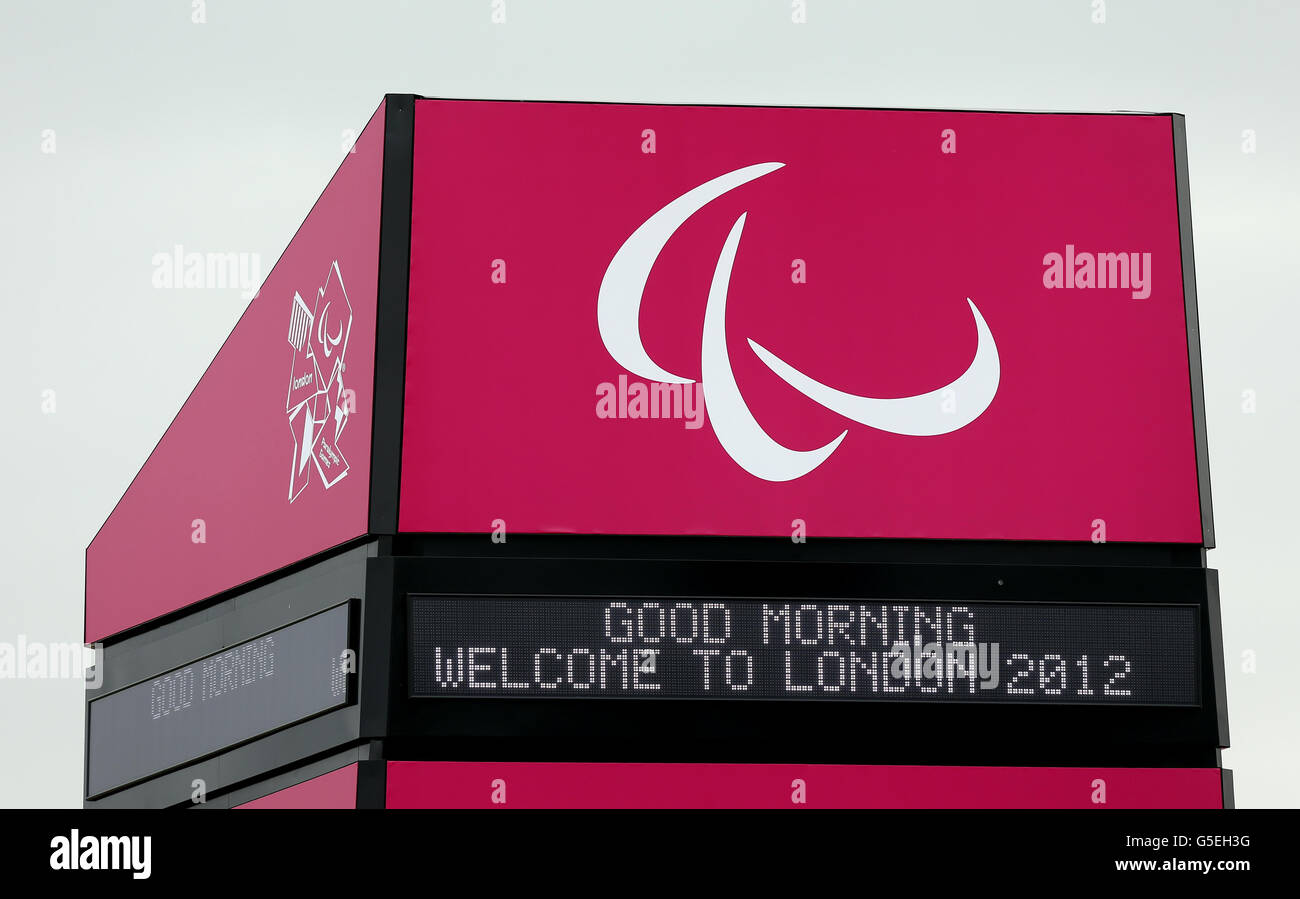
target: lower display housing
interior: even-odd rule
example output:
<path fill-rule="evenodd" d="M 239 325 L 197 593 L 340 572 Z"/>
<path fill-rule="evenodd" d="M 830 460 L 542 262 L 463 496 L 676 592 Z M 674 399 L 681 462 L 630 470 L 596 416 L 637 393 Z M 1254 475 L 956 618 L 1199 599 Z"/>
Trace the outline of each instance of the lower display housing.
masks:
<path fill-rule="evenodd" d="M 354 597 L 360 669 L 346 705 L 105 793 L 88 793 L 87 806 L 120 807 L 189 805 L 198 779 L 208 787 L 207 808 L 258 799 L 267 772 L 279 772 L 270 791 L 297 783 L 287 772 L 320 765 L 335 755 L 361 761 L 357 791 L 366 807 L 384 805 L 384 762 L 507 764 L 850 766 L 853 770 L 940 767 L 1019 769 L 1219 769 L 1219 748 L 1228 745 L 1216 573 L 1201 566 L 1192 551 L 1159 565 L 1149 560 L 1125 565 L 1123 553 L 1102 553 L 1116 564 L 1032 564 L 988 558 L 979 562 L 794 560 L 529 556 L 511 540 L 509 557 L 503 548 L 438 553 L 439 543 L 391 556 L 383 546 L 361 546 L 255 587 L 219 597 L 211 607 L 107 646 L 103 690 L 87 690 L 88 706 L 103 694 L 145 681 Z M 700 695 L 628 696 L 534 695 L 424 695 L 412 676 L 417 629 L 410 612 L 420 596 L 456 597 L 466 610 L 503 600 L 580 603 L 585 610 L 648 598 L 675 604 L 793 602 L 818 607 L 829 622 L 830 605 L 883 603 L 952 611 L 961 605 L 1018 610 L 1076 608 L 1105 615 L 1177 609 L 1194 620 L 1194 678 L 1178 667 L 1183 690 L 1194 680 L 1197 695 L 1173 704 L 1137 705 L 1118 695 L 1109 702 L 942 700 L 904 693 L 888 699 L 786 698 L 747 700 Z M 804 623 L 815 635 L 817 612 L 805 608 Z M 1192 630 L 1184 620 L 1176 629 L 1183 643 Z M 1043 643 L 1025 652 L 1061 653 Z"/>

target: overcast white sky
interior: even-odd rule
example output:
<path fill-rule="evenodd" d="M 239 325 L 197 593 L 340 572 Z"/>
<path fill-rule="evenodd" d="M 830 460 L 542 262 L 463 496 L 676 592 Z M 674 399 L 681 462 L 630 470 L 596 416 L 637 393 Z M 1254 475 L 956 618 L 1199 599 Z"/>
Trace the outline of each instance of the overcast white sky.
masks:
<path fill-rule="evenodd" d="M 1221 575 L 1233 750 L 1239 805 L 1300 805 L 1294 746 L 1300 740 L 1297 587 L 1292 577 L 1300 511 L 1296 259 L 1300 122 L 1294 111 L 1300 3 L 1110 0 L 1098 25 L 1093 0 L 1021 0 L 884 3 L 807 0 L 807 23 L 793 24 L 790 0 L 657 0 L 645 3 L 565 0 L 450 0 L 438 3 L 210 0 L 198 25 L 192 0 L 3 3 L 0 11 L 0 270 L 4 275 L 2 378 L 6 395 L 0 444 L 0 640 L 81 641 L 85 547 L 160 436 L 246 305 L 238 289 L 159 290 L 151 285 L 152 256 L 181 244 L 189 251 L 258 253 L 266 274 L 342 158 L 344 129 L 360 129 L 385 92 L 406 91 L 448 97 L 1014 109 L 1179 111 L 1187 114 L 1195 239 L 1218 548 L 1209 557 Z M 0 806 L 81 804 L 83 688 L 74 681 L 0 680 Z M 1256 153 L 1241 151 L 1246 129 L 1256 132 Z M 1243 412 L 1243 391 L 1254 391 L 1255 412 Z M 56 411 L 42 412 L 51 390 Z M 506 23 L 491 23 L 502 4 Z"/>

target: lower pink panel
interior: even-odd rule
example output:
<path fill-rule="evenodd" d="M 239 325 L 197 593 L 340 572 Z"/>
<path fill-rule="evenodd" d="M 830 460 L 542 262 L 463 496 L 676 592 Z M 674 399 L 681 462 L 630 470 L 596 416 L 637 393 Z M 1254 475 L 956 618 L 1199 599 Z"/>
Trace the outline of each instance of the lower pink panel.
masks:
<path fill-rule="evenodd" d="M 235 807 L 247 809 L 351 809 L 356 807 L 357 785 L 357 765 L 354 763 L 287 788 L 272 793 Z"/>
<path fill-rule="evenodd" d="M 683 764 L 441 762 L 394 761 L 387 764 L 386 804 L 390 808 L 1041 808 L 1219 808 L 1223 805 L 1220 769 L 1114 768 L 949 767 L 765 764 Z"/>

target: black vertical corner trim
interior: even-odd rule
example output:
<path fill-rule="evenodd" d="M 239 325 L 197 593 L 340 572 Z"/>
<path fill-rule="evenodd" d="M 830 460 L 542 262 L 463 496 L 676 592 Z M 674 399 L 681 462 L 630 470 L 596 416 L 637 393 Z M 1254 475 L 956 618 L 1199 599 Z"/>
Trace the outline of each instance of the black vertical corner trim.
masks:
<path fill-rule="evenodd" d="M 363 739 L 382 740 L 387 734 L 391 697 L 395 681 L 392 675 L 394 628 L 392 609 L 395 602 L 394 561 L 390 555 L 366 559 L 366 600 L 363 606 L 358 694 L 359 712 L 359 734 Z"/>
<path fill-rule="evenodd" d="M 1213 681 L 1219 748 L 1230 747 L 1228 712 L 1226 692 L 1226 674 L 1220 605 L 1218 571 L 1213 568 L 1205 571 L 1209 641 Z"/>
<path fill-rule="evenodd" d="M 371 760 L 358 761 L 356 809 L 382 809 L 386 807 L 386 760 Z"/>
<path fill-rule="evenodd" d="M 1208 549 L 1215 546 L 1211 493 L 1207 429 L 1196 282 L 1195 278 L 1186 129 L 1185 116 L 1171 113 L 1181 260 L 1193 422 L 1198 478 L 1198 486 L 1203 545 Z"/>
<path fill-rule="evenodd" d="M 1226 810 L 1235 809 L 1235 790 L 1232 770 L 1224 768 L 1221 772 L 1222 808 Z"/>
<path fill-rule="evenodd" d="M 397 532 L 400 474 L 410 256 L 415 95 L 389 93 L 385 98 L 384 140 L 379 243 L 369 517 L 369 534 L 391 535 Z"/>

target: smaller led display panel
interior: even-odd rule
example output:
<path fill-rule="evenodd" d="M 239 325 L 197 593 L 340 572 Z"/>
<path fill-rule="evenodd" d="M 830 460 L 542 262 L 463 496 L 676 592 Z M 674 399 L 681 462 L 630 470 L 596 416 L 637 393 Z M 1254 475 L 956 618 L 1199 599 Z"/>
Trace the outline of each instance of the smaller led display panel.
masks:
<path fill-rule="evenodd" d="M 91 701 L 89 714 L 88 795 L 92 796 L 200 758 L 347 703 L 350 691 L 342 654 L 349 648 L 350 605 L 342 604 L 157 677 Z"/>
<path fill-rule="evenodd" d="M 1198 610 L 1194 606 L 967 602 L 957 603 L 881 600 L 625 598 L 413 596 L 410 603 L 412 696 L 480 696 L 956 701 L 964 702 L 1194 706 L 1200 703 Z"/>

